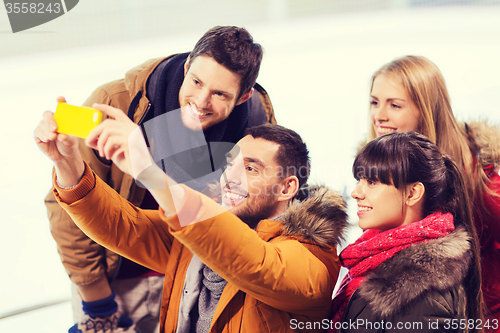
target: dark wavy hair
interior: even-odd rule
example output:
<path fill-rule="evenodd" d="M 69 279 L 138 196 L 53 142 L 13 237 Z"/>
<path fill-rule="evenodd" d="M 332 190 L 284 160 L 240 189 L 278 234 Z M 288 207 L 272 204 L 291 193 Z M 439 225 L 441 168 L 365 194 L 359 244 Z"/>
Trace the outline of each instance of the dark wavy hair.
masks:
<path fill-rule="evenodd" d="M 258 76 L 263 55 L 263 50 L 260 44 L 254 42 L 252 37 L 246 29 L 234 26 L 216 26 L 205 33 L 196 44 L 190 55 L 190 65 L 197 56 L 204 55 L 211 57 L 220 64 L 235 73 L 241 76 L 240 90 L 238 99 L 243 95 L 249 92 L 255 84 Z"/>
<path fill-rule="evenodd" d="M 473 253 L 473 262 L 470 267 L 464 285 L 467 296 L 467 314 L 469 319 L 482 319 L 482 310 L 481 273 L 479 249 L 479 244 L 473 221 L 471 203 L 462 171 L 450 156 L 442 154 L 438 147 L 426 137 L 420 134 L 412 132 L 405 133 L 393 133 L 381 136 L 367 143 L 360 151 L 355 159 L 352 170 L 355 179 L 367 179 L 389 185 L 393 185 L 405 194 L 406 185 L 421 182 L 425 188 L 423 207 L 423 217 L 436 212 L 449 213 L 453 214 L 455 226 L 464 226 L 471 237 L 471 249 Z"/>

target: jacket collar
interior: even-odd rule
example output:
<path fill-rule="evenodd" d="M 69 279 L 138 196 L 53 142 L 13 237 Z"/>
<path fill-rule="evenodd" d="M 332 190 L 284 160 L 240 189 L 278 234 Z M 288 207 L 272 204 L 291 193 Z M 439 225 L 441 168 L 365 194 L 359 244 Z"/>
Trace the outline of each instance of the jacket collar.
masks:
<path fill-rule="evenodd" d="M 127 89 L 130 93 L 132 98 L 142 91 L 145 98 L 146 94 L 146 87 L 147 81 L 150 76 L 155 69 L 165 60 L 177 55 L 175 54 L 168 57 L 157 58 L 149 60 L 140 65 L 133 68 L 126 72 L 124 80 L 125 85 Z"/>
<path fill-rule="evenodd" d="M 260 238 L 267 242 L 273 238 L 274 238 L 282 234 L 282 225 L 281 221 L 269 220 L 266 219 L 259 222 L 258 227 L 257 225 L 256 231 Z"/>

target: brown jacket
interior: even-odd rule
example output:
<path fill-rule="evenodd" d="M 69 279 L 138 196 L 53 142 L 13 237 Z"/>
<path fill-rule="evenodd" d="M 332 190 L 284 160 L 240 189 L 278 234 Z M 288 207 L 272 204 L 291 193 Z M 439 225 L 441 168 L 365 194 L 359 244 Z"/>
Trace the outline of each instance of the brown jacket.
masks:
<path fill-rule="evenodd" d="M 128 258 L 154 270 L 165 272 L 165 278 L 160 318 L 160 332 L 175 332 L 186 271 L 194 252 L 207 265 L 228 281 L 216 308 L 210 332 L 270 332 L 274 333 L 299 331 L 322 332 L 328 327 L 332 292 L 340 269 L 340 262 L 336 253 L 336 246 L 348 223 L 344 203 L 340 196 L 325 188 L 316 191 L 313 196 L 300 203 L 293 204 L 288 210 L 283 221 L 262 220 L 256 230 L 251 229 L 234 215 L 225 210 L 211 199 L 185 186 L 186 196 L 176 215 L 167 219 L 161 210 L 141 210 L 122 198 L 87 168 L 82 182 L 73 190 L 54 190 L 55 195 L 63 208 L 71 215 L 77 225 L 96 241 Z M 188 221 L 202 221 L 180 228 L 178 216 L 182 217 L 183 225 Z"/>
<path fill-rule="evenodd" d="M 51 190 L 45 199 L 45 204 L 47 208 L 51 232 L 56 242 L 61 260 L 72 282 L 81 286 L 86 286 L 105 279 L 111 280 L 116 272 L 119 259 L 118 255 L 104 248 L 86 236 L 73 222 L 56 201 Z M 147 80 L 153 71 L 166 58 L 152 59 L 139 66 L 134 68 L 127 72 L 124 78 L 105 84 L 94 91 L 83 105 L 90 106 L 94 103 L 107 104 L 127 112 L 132 101 L 138 93 L 143 92 L 134 111 L 133 119 L 137 124 L 151 104 L 146 95 L 146 86 Z M 82 141 L 80 145 L 82 154 L 85 160 L 100 178 L 104 180 L 123 197 L 127 199 L 136 206 L 140 206 L 144 196 L 145 190 L 137 186 L 131 177 L 122 173 L 118 168 L 109 161 L 101 159 L 94 151 L 86 146 Z M 271 102 L 265 90 L 256 84 L 255 91 L 267 115 L 268 123 L 276 123 Z"/>

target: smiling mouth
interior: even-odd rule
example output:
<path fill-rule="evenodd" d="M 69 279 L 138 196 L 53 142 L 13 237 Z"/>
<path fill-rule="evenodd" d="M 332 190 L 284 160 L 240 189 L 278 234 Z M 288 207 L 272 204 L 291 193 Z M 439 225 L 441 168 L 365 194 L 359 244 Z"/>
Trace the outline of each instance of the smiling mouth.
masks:
<path fill-rule="evenodd" d="M 377 126 L 377 133 L 381 135 L 387 134 L 389 133 L 396 132 L 397 130 L 397 128 L 385 127 Z"/>
<path fill-rule="evenodd" d="M 224 197 L 225 197 L 231 200 L 236 201 L 241 200 L 247 197 L 244 195 L 237 193 L 229 191 L 226 191 Z"/>
<path fill-rule="evenodd" d="M 193 104 L 189 103 L 189 105 L 192 115 L 198 118 L 204 118 L 210 116 L 212 113 L 207 112 L 205 113 L 198 110 Z"/>
<path fill-rule="evenodd" d="M 358 209 L 357 214 L 360 219 L 364 214 L 366 214 L 372 210 L 373 208 L 368 206 L 358 205 Z"/>
<path fill-rule="evenodd" d="M 231 206 L 235 206 L 239 204 L 242 201 L 247 198 L 247 195 L 245 195 L 238 193 L 230 191 L 224 191 L 224 194 L 222 198 L 223 201 L 231 205 Z"/>

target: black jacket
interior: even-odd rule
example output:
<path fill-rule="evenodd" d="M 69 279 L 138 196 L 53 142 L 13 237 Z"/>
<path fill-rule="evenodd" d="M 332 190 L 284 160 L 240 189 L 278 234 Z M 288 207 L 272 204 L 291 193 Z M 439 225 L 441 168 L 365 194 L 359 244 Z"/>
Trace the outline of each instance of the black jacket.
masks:
<path fill-rule="evenodd" d="M 469 234 L 462 228 L 458 228 L 445 237 L 413 245 L 399 252 L 392 258 L 384 262 L 368 275 L 364 283 L 358 288 L 349 301 L 341 332 L 464 332 L 467 321 L 465 312 L 466 298 L 463 283 L 471 262 L 472 254 L 470 249 Z"/>

